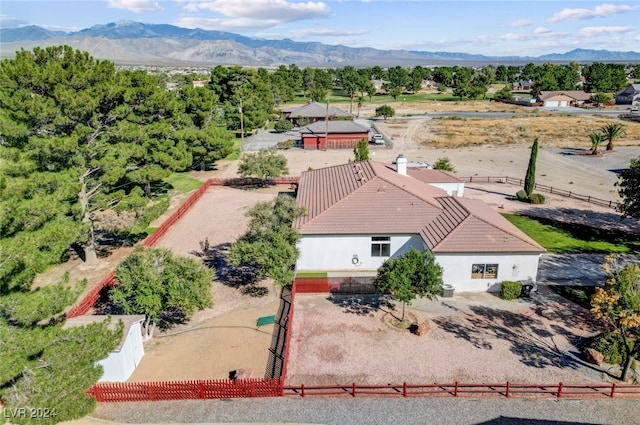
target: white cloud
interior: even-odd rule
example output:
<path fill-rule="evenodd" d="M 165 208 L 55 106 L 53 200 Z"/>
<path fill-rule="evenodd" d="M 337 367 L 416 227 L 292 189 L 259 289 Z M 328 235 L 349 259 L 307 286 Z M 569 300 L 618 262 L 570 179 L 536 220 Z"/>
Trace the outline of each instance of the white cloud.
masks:
<path fill-rule="evenodd" d="M 143 12 L 160 12 L 165 10 L 158 3 L 151 0 L 107 0 L 107 6 L 111 8 L 123 9 L 131 11 L 138 13 Z"/>
<path fill-rule="evenodd" d="M 582 20 L 619 14 L 627 12 L 640 10 L 640 6 L 619 5 L 607 4 L 597 5 L 594 9 L 585 9 L 581 8 L 571 9 L 565 8 L 551 17 L 548 21 L 551 22 L 557 22 L 567 20 Z"/>
<path fill-rule="evenodd" d="M 538 35 L 544 34 L 548 34 L 552 32 L 550 29 L 543 27 L 538 27 L 534 30 L 534 34 L 540 34 Z"/>
<path fill-rule="evenodd" d="M 282 22 L 290 22 L 328 16 L 331 10 L 324 2 L 309 1 L 305 2 L 293 2 L 285 0 L 215 0 L 209 1 L 177 0 L 181 3 L 185 3 L 184 9 L 191 12 L 204 11 L 202 10 L 218 13 L 228 18 L 245 19 L 249 19 L 257 21 L 263 20 L 281 23 Z"/>
<path fill-rule="evenodd" d="M 585 27 L 581 29 L 578 33 L 579 36 L 587 37 L 591 37 L 600 35 L 605 34 L 613 34 L 631 32 L 635 31 L 636 27 L 629 27 L 616 26 L 612 27 Z"/>
<path fill-rule="evenodd" d="M 531 25 L 531 21 L 522 19 L 524 20 L 519 20 L 512 22 L 506 26 L 510 27 L 519 28 L 525 27 Z"/>

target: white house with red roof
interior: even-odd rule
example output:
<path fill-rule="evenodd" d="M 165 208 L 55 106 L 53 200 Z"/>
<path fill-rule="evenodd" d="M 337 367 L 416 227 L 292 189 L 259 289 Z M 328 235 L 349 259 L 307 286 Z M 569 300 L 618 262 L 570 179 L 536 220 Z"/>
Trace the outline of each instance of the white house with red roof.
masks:
<path fill-rule="evenodd" d="M 457 196 L 433 185 L 425 175 L 440 173 L 436 170 L 412 170 L 406 166 L 407 160 L 402 156 L 397 159 L 395 167 L 372 161 L 352 163 L 303 172 L 300 179 L 296 202 L 307 210 L 307 215 L 293 222 L 301 235 L 296 271 L 300 274 L 325 273 L 334 281 L 357 279 L 370 282 L 385 260 L 403 255 L 412 248 L 430 250 L 443 268 L 443 282 L 462 292 L 498 291 L 503 280 L 536 282 L 539 258 L 544 249 L 488 205 L 481 201 Z M 456 179 L 451 175 L 447 175 L 447 179 Z"/>

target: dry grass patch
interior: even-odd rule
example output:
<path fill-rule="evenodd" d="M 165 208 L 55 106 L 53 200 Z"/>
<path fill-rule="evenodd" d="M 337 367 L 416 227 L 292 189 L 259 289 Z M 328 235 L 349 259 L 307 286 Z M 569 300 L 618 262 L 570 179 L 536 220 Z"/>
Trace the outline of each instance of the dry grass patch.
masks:
<path fill-rule="evenodd" d="M 600 131 L 601 127 L 611 122 L 619 122 L 611 117 L 597 116 L 539 115 L 534 116 L 492 119 L 448 117 L 431 120 L 429 124 L 430 130 L 420 142 L 431 147 L 444 148 L 451 148 L 489 144 L 494 145 L 505 145 L 529 143 L 537 136 L 546 146 L 586 148 L 591 148 L 589 134 Z M 615 141 L 617 146 L 631 146 L 640 144 L 640 126 L 625 124 L 624 135 Z"/>

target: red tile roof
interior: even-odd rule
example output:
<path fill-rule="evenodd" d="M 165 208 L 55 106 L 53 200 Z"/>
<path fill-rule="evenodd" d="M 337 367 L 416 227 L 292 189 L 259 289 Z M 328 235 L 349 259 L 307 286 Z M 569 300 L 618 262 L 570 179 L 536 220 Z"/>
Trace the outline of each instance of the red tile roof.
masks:
<path fill-rule="evenodd" d="M 420 236 L 428 248 L 436 253 L 489 252 L 543 252 L 543 248 L 482 201 L 448 196 L 445 192 L 410 176 L 400 175 L 385 164 L 372 161 L 364 161 L 303 172 L 300 179 L 297 200 L 298 204 L 306 208 L 308 214 L 293 223 L 303 235 L 370 234 L 416 234 Z"/>

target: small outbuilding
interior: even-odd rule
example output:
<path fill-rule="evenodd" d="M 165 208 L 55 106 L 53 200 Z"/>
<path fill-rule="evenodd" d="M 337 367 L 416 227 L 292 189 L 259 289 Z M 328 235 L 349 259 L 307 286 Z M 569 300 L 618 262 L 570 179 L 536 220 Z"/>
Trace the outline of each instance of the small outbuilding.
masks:
<path fill-rule="evenodd" d="M 103 367 L 103 374 L 98 382 L 126 382 L 139 364 L 144 354 L 144 350 L 142 334 L 142 323 L 145 317 L 144 315 L 116 315 L 112 316 L 98 315 L 91 316 L 87 315 L 70 318 L 66 320 L 64 327 L 84 326 L 89 324 L 102 322 L 111 316 L 111 325 L 116 326 L 121 320 L 124 324 L 123 337 L 119 344 L 106 358 L 96 362 Z"/>
<path fill-rule="evenodd" d="M 318 121 L 299 129 L 302 141 L 302 145 L 304 149 L 354 149 L 360 140 L 369 141 L 369 128 L 350 120 L 339 120 L 337 121 Z"/>

